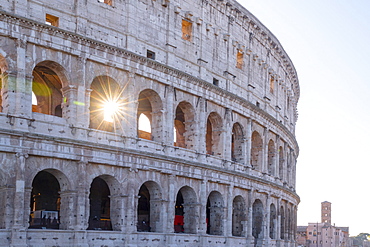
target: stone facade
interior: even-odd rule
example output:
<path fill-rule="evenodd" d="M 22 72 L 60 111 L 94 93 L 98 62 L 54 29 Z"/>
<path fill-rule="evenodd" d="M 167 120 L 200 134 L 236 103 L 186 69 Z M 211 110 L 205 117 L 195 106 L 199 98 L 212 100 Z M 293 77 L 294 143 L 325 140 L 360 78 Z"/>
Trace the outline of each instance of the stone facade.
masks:
<path fill-rule="evenodd" d="M 5 246 L 192 246 L 295 246 L 296 215 L 299 198 L 295 191 L 295 170 L 299 148 L 294 135 L 299 95 L 299 84 L 294 66 L 278 41 L 252 14 L 235 1 L 153 0 L 6 0 L 0 2 L 0 70 L 1 74 L 0 151 L 0 242 Z"/>

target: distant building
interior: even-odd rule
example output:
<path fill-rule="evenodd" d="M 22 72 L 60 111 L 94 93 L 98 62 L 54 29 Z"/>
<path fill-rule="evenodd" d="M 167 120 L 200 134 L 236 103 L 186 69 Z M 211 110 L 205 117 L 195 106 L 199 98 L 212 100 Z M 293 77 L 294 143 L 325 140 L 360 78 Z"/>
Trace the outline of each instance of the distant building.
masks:
<path fill-rule="evenodd" d="M 349 227 L 338 227 L 331 224 L 331 203 L 326 201 L 321 203 L 321 223 L 308 223 L 308 226 L 297 226 L 297 242 L 298 246 L 305 247 L 347 247 L 351 246 L 349 239 Z"/>
<path fill-rule="evenodd" d="M 370 247 L 370 235 L 367 233 L 360 233 L 359 235 L 351 237 L 350 238 L 351 247 Z"/>

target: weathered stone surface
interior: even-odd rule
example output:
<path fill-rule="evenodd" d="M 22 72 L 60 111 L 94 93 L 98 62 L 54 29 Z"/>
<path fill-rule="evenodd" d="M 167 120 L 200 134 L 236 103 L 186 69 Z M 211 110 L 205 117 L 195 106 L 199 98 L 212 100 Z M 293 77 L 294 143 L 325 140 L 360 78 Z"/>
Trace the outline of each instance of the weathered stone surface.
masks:
<path fill-rule="evenodd" d="M 0 242 L 7 246 L 230 246 L 295 246 L 296 213 L 299 198 L 295 191 L 296 161 L 299 151 L 294 132 L 297 115 L 296 109 L 299 96 L 299 84 L 294 66 L 274 35 L 236 1 L 105 0 L 101 1 L 9 0 L 0 2 L 0 69 L 1 75 L 0 150 Z M 104 116 L 103 101 L 119 102 L 118 114 Z M 149 131 L 141 127 L 140 117 L 150 119 Z M 37 214 L 58 216 L 54 218 L 38 218 Z"/>

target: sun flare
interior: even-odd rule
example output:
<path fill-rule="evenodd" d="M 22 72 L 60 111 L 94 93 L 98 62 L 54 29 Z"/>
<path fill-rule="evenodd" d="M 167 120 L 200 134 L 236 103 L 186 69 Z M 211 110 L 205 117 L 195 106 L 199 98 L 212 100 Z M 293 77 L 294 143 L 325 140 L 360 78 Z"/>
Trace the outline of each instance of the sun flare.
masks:
<path fill-rule="evenodd" d="M 104 121 L 109 122 L 113 122 L 115 118 L 116 115 L 119 114 L 119 106 L 118 102 L 110 100 L 106 102 L 105 102 L 103 107 L 104 117 Z"/>

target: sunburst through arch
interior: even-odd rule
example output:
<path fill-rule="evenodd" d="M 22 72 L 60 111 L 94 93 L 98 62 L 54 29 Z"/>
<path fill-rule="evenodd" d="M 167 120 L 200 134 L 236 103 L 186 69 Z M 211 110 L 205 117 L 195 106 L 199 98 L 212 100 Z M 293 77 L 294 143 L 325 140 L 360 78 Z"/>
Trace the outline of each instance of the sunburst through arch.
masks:
<path fill-rule="evenodd" d="M 122 87 L 113 79 L 107 76 L 99 76 L 94 79 L 91 85 L 90 106 L 90 128 L 112 132 L 117 132 L 119 129 L 123 132 L 122 122 L 125 121 L 129 123 L 132 121 L 128 120 L 133 117 L 129 115 L 129 112 L 126 108 L 128 101 L 128 97 L 125 93 L 126 86 Z"/>

